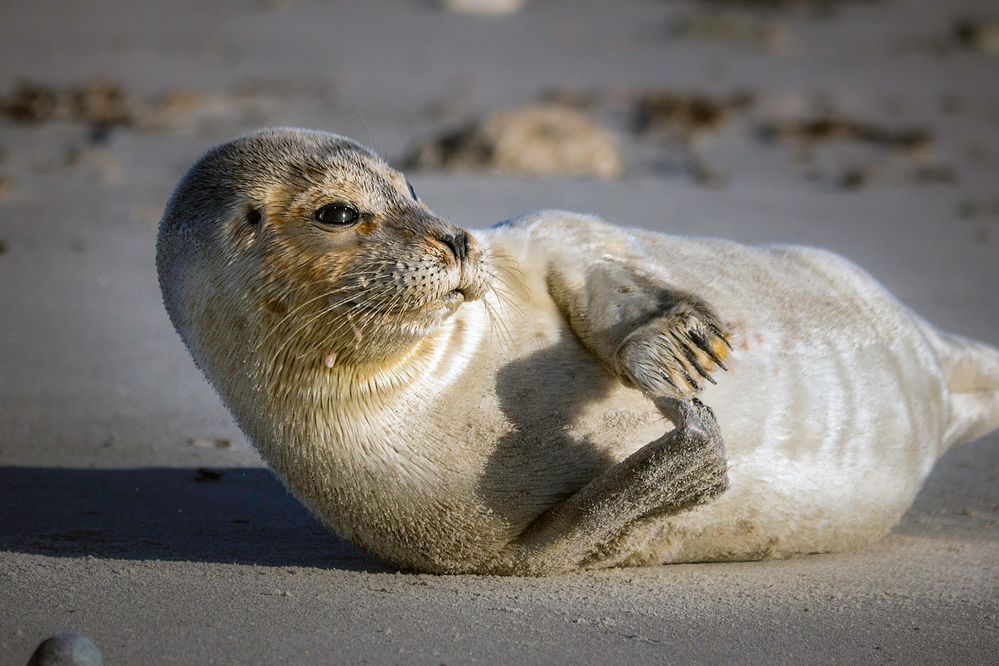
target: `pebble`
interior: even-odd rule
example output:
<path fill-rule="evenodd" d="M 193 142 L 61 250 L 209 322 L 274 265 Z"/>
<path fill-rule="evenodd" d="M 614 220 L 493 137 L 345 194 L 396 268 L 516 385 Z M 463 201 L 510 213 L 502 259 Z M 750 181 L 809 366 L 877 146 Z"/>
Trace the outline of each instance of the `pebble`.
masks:
<path fill-rule="evenodd" d="M 39 644 L 28 662 L 28 666 L 103 666 L 103 658 L 99 649 L 91 640 L 84 636 L 74 633 L 61 633 L 48 638 Z"/>
<path fill-rule="evenodd" d="M 512 14 L 520 11 L 524 7 L 526 0 L 442 0 L 441 5 L 445 10 L 453 12 L 486 16 L 499 16 Z"/>

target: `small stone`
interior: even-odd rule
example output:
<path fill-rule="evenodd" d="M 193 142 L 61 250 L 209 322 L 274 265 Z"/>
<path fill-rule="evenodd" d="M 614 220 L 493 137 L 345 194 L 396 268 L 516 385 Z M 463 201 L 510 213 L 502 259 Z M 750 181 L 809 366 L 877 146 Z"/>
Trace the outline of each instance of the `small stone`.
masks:
<path fill-rule="evenodd" d="M 28 666 L 103 666 L 102 654 L 96 645 L 89 639 L 79 634 L 73 633 L 61 633 L 44 640 L 36 649 L 28 662 Z"/>
<path fill-rule="evenodd" d="M 518 12 L 524 7 L 526 0 L 441 0 L 441 7 L 450 12 L 487 16 L 499 16 L 512 14 Z"/>

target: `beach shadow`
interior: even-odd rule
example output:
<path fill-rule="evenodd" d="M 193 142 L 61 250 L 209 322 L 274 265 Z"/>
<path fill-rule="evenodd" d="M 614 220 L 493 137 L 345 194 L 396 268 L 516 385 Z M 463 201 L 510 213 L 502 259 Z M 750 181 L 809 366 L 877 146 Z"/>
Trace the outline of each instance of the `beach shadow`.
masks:
<path fill-rule="evenodd" d="M 557 343 L 506 365 L 497 375 L 496 389 L 501 409 L 512 427 L 512 432 L 499 440 L 478 483 L 478 492 L 484 503 L 512 524 L 527 524 L 540 513 L 570 496 L 615 462 L 613 458 L 584 436 L 572 433 L 570 429 L 586 405 L 605 397 L 618 380 L 595 362 L 580 360 L 590 356 L 570 333 Z"/>
<path fill-rule="evenodd" d="M 224 468 L 208 470 L 189 468 L 87 469 L 1 466 L 0 475 L 0 550 L 64 557 L 95 557 L 115 559 L 209 562 L 386 572 L 387 568 L 323 528 L 284 488 L 267 468 Z"/>
<path fill-rule="evenodd" d="M 995 433 L 977 441 L 952 448 L 934 466 L 913 504 L 891 532 L 907 537 L 953 539 L 965 541 L 999 541 L 999 482 L 999 433 Z"/>

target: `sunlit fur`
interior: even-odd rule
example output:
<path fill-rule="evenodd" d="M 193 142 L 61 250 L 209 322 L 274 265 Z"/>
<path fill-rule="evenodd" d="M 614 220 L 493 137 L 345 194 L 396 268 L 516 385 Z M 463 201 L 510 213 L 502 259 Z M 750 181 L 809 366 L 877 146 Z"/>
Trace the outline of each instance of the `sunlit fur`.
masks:
<path fill-rule="evenodd" d="M 165 305 L 184 342 L 245 433 L 292 492 L 323 522 L 358 545 L 400 566 L 435 572 L 485 571 L 491 559 L 540 516 L 670 427 L 644 394 L 621 383 L 609 362 L 588 352 L 549 289 L 551 272 L 582 274 L 609 258 L 709 302 L 725 323 L 733 348 L 727 370 L 700 395 L 716 412 L 728 455 L 729 488 L 722 497 L 698 509 L 623 526 L 614 542 L 570 565 L 591 567 L 700 560 L 745 559 L 849 548 L 885 533 L 910 504 L 934 461 L 952 444 L 983 435 L 999 423 L 999 354 L 983 345 L 940 333 L 899 304 L 865 273 L 831 253 L 805 248 L 751 248 L 723 241 L 686 239 L 613 227 L 593 218 L 555 211 L 534 214 L 473 235 L 463 261 L 439 239 L 459 230 L 413 199 L 404 178 L 372 153 L 340 136 L 300 130 L 265 130 L 212 149 L 182 180 L 168 206 L 159 233 L 157 261 Z M 347 202 L 364 214 L 357 226 L 325 229 L 314 220 L 315 210 L 331 202 Z M 570 289 L 560 300 L 583 297 Z"/>

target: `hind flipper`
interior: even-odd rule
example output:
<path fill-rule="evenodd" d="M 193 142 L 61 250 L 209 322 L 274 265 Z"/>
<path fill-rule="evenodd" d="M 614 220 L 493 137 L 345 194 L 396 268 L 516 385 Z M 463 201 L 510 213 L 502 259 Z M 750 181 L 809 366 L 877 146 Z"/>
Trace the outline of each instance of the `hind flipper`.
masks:
<path fill-rule="evenodd" d="M 482 568 L 482 572 L 523 575 L 544 575 L 568 572 L 585 566 L 592 559 L 597 557 L 634 523 L 649 515 L 673 515 L 712 500 L 724 492 L 728 485 L 727 464 L 723 442 L 713 411 L 697 400 L 655 399 L 656 406 L 676 427 L 602 473 L 577 492 L 537 518 L 529 527 Z"/>
<path fill-rule="evenodd" d="M 945 446 L 949 447 L 978 439 L 999 427 L 999 350 L 985 344 L 956 335 L 932 331 L 935 345 L 950 391 L 950 415 L 944 439 Z"/>

